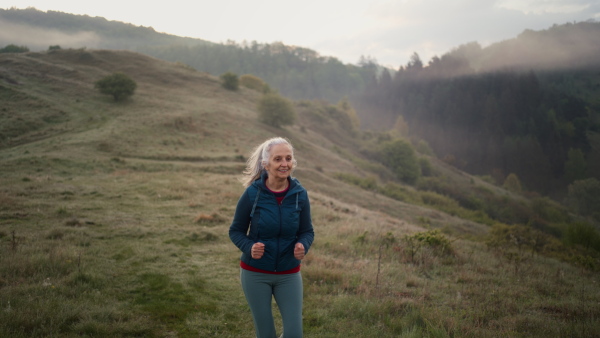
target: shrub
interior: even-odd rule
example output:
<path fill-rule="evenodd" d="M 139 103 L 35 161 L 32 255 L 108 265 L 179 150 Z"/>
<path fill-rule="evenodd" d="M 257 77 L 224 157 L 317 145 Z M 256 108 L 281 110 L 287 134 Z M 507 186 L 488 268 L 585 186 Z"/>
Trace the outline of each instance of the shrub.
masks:
<path fill-rule="evenodd" d="M 520 181 L 517 175 L 513 173 L 512 173 L 510 174 L 509 174 L 504 182 L 503 187 L 508 190 L 514 193 L 521 193 L 522 189 Z"/>
<path fill-rule="evenodd" d="M 552 221 L 554 223 L 564 223 L 570 221 L 570 217 L 568 212 L 563 206 L 547 197 L 537 197 L 532 199 L 531 204 L 531 208 L 535 215 L 538 217 L 548 221 Z"/>
<path fill-rule="evenodd" d="M 412 147 L 408 142 L 400 139 L 395 139 L 395 140 L 384 142 L 380 150 L 381 162 L 390 167 L 396 174 L 399 179 L 407 183 L 412 184 L 416 182 L 421 174 L 418 160 Z"/>
<path fill-rule="evenodd" d="M 424 232 L 419 232 L 410 236 L 415 239 L 421 243 L 436 250 L 440 253 L 449 253 L 453 252 L 450 240 L 438 229 L 428 231 Z"/>
<path fill-rule="evenodd" d="M 416 150 L 420 153 L 424 155 L 435 156 L 434 152 L 431 148 L 429 144 L 424 140 L 419 140 L 416 145 Z"/>
<path fill-rule="evenodd" d="M 126 75 L 122 73 L 115 73 L 99 80 L 95 83 L 95 87 L 103 94 L 112 95 L 115 101 L 119 101 L 127 98 L 133 95 L 135 90 L 137 86 L 136 82 Z"/>
<path fill-rule="evenodd" d="M 421 174 L 424 176 L 434 176 L 435 174 L 435 170 L 431 163 L 427 158 L 422 157 L 420 158 L 419 159 L 419 163 L 421 170 Z"/>
<path fill-rule="evenodd" d="M 24 46 L 19 46 L 12 44 L 10 44 L 0 49 L 0 53 L 20 53 L 29 52 L 29 51 L 28 47 Z"/>
<path fill-rule="evenodd" d="M 349 102 L 346 96 L 337 103 L 337 108 L 343 112 L 344 114 L 343 120 L 348 124 L 352 131 L 360 130 L 360 121 L 356 112 Z"/>
<path fill-rule="evenodd" d="M 57 50 L 61 50 L 61 49 L 60 45 L 51 45 L 48 50 L 50 51 Z"/>
<path fill-rule="evenodd" d="M 268 86 L 263 80 L 256 76 L 249 74 L 244 74 L 246 75 L 242 75 L 239 79 L 239 83 L 243 86 L 250 89 L 260 92 L 264 93 L 268 91 Z"/>
<path fill-rule="evenodd" d="M 259 100 L 257 108 L 259 115 L 259 120 L 264 123 L 276 127 L 280 127 L 286 125 L 291 125 L 295 122 L 296 114 L 291 104 L 288 100 L 276 93 L 267 93 Z"/>
<path fill-rule="evenodd" d="M 566 228 L 564 239 L 567 244 L 572 245 L 579 245 L 587 249 L 593 249 L 600 252 L 600 235 L 594 226 L 588 223 L 581 222 L 578 222 L 571 224 Z"/>
<path fill-rule="evenodd" d="M 556 239 L 540 231 L 527 226 L 518 225 L 494 224 L 491 229 L 486 239 L 486 243 L 488 247 L 495 248 L 501 251 L 507 251 L 514 247 L 520 252 L 524 250 L 530 250 L 531 253 L 544 251 L 545 247 L 552 244 Z"/>
<path fill-rule="evenodd" d="M 230 90 L 235 91 L 239 89 L 239 79 L 237 75 L 231 72 L 226 72 L 220 76 L 222 83 L 223 88 Z"/>
<path fill-rule="evenodd" d="M 592 215 L 599 219 L 600 219 L 600 196 L 600 181 L 594 177 L 589 179 L 581 180 L 576 181 L 568 187 L 568 193 L 567 202 L 571 208 L 582 215 Z"/>
<path fill-rule="evenodd" d="M 382 188 L 380 192 L 386 196 L 397 200 L 414 204 L 418 203 L 419 196 L 412 191 L 410 191 L 406 188 L 399 184 L 391 182 L 389 182 Z"/>
<path fill-rule="evenodd" d="M 410 235 L 406 235 L 403 239 L 406 245 L 404 248 L 405 254 L 409 255 L 411 263 L 416 263 L 415 259 L 421 248 L 426 247 L 432 249 L 434 254 L 439 256 L 450 255 L 454 255 L 454 250 L 449 239 L 438 229 L 428 231 L 415 233 Z"/>

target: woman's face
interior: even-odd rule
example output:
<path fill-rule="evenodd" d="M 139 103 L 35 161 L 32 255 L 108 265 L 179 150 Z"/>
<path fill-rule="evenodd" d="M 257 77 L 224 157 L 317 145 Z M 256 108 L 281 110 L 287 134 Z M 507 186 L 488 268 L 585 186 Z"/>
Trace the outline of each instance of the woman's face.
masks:
<path fill-rule="evenodd" d="M 277 144 L 271 148 L 269 161 L 265 167 L 267 171 L 270 178 L 281 179 L 287 179 L 291 174 L 293 167 L 293 155 L 291 150 L 289 146 L 285 144 Z"/>

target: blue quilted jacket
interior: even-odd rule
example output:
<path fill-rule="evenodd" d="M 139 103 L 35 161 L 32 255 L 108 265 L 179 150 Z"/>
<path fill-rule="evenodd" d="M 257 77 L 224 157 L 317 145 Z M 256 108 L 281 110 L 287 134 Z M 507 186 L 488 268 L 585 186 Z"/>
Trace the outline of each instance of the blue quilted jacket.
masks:
<path fill-rule="evenodd" d="M 296 178 L 289 178 L 290 184 L 289 189 L 280 206 L 274 195 L 264 184 L 268 174 L 264 173 L 261 178 L 253 182 L 244 192 L 239 199 L 233 220 L 229 230 L 229 236 L 233 243 L 242 251 L 241 260 L 245 263 L 255 268 L 273 272 L 280 272 L 296 268 L 301 262 L 294 257 L 294 246 L 298 242 L 303 244 L 307 253 L 314 239 L 308 194 Z M 252 259 L 251 254 L 251 246 L 257 242 L 265 243 L 265 253 L 261 259 Z"/>

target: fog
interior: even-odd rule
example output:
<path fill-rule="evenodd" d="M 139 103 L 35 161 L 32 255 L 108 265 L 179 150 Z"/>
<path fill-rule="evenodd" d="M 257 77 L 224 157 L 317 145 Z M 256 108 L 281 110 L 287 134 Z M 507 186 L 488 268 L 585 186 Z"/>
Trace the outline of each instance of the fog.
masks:
<path fill-rule="evenodd" d="M 597 63 L 600 52 L 600 30 L 597 29 L 599 23 L 582 23 L 570 28 L 568 33 L 561 27 L 551 28 L 542 32 L 525 31 L 515 39 L 497 43 L 486 48 L 484 57 L 480 62 L 481 67 L 488 70 L 507 68 L 561 69 L 568 69 Z"/>
<path fill-rule="evenodd" d="M 55 45 L 59 45 L 63 48 L 80 48 L 84 47 L 93 48 L 97 48 L 100 44 L 101 39 L 95 32 L 79 32 L 71 34 L 56 30 L 12 23 L 4 21 L 0 21 L 0 46 L 5 46 L 11 44 L 28 47 L 31 51 L 42 50 L 47 50 L 49 46 Z"/>

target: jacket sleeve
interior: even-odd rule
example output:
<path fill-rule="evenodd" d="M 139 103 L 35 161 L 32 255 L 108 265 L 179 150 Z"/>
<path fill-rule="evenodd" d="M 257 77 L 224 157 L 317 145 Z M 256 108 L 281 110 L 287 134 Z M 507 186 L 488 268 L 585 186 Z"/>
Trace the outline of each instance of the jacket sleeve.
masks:
<path fill-rule="evenodd" d="M 252 205 L 246 189 L 238 201 L 233 220 L 229 229 L 229 236 L 232 242 L 244 253 L 250 253 L 254 241 L 249 238 L 247 234 L 251 219 L 250 216 Z"/>
<path fill-rule="evenodd" d="M 311 216 L 310 203 L 307 192 L 303 192 L 306 194 L 306 202 L 303 207 L 300 216 L 300 221 L 297 242 L 302 243 L 305 249 L 305 253 L 308 253 L 310 247 L 314 239 L 314 233 Z"/>

